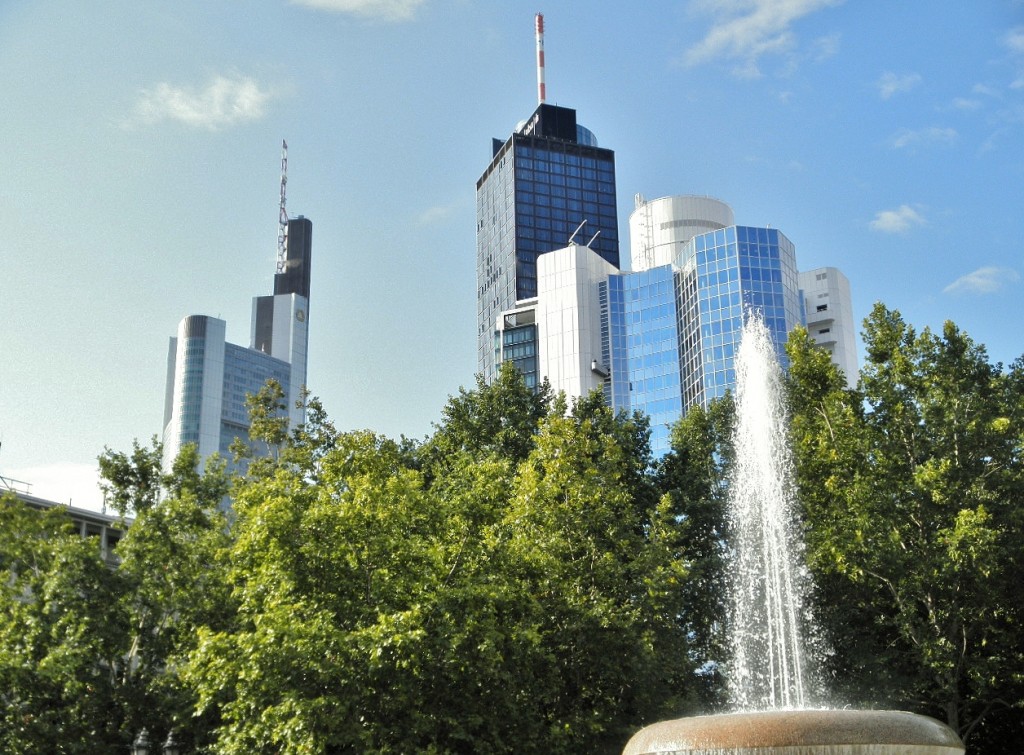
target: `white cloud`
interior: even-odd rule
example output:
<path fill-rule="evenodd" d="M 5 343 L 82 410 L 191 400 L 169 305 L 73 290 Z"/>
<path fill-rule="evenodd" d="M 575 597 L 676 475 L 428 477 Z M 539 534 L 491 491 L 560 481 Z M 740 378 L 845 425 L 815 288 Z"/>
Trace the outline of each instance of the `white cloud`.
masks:
<path fill-rule="evenodd" d="M 891 72 L 886 72 L 880 78 L 876 85 L 882 99 L 888 99 L 896 94 L 906 92 L 911 90 L 921 82 L 922 78 L 919 74 L 915 73 L 899 75 Z"/>
<path fill-rule="evenodd" d="M 160 83 L 154 89 L 144 90 L 135 106 L 135 122 L 151 124 L 166 120 L 176 121 L 192 127 L 216 130 L 243 122 L 257 120 L 264 115 L 266 103 L 272 98 L 270 92 L 261 88 L 253 79 L 245 77 L 230 78 L 217 75 L 203 88 L 177 87 L 167 83 Z"/>
<path fill-rule="evenodd" d="M 735 74 L 746 77 L 759 77 L 758 59 L 763 55 L 787 53 L 795 47 L 796 41 L 791 26 L 801 18 L 824 8 L 839 4 L 843 0 L 700 0 L 690 4 L 698 12 L 715 16 L 715 22 L 702 41 L 687 51 L 683 62 L 691 66 L 719 59 L 736 61 Z"/>
<path fill-rule="evenodd" d="M 834 33 L 829 35 L 820 37 L 813 41 L 814 59 L 817 63 L 837 55 L 840 49 L 841 37 L 840 33 Z"/>
<path fill-rule="evenodd" d="M 449 205 L 439 205 L 430 207 L 418 214 L 416 220 L 421 225 L 430 225 L 443 222 L 453 215 L 460 208 L 460 203 L 454 203 Z"/>
<path fill-rule="evenodd" d="M 1019 68 L 1021 58 L 1024 54 L 1024 26 L 1018 26 L 1009 30 L 1003 38 L 1003 44 L 1009 51 L 1011 57 Z M 1018 69 L 1016 79 L 1009 84 L 1012 89 L 1020 89 L 1024 88 L 1024 71 Z"/>
<path fill-rule="evenodd" d="M 30 484 L 28 491 L 32 496 L 55 502 L 67 504 L 80 508 L 100 510 L 102 503 L 102 494 L 99 489 L 98 464 L 72 463 L 68 462 L 6 470 L 3 474 L 10 479 Z"/>
<path fill-rule="evenodd" d="M 412 19 L 418 7 L 422 5 L 425 0 L 292 0 L 293 4 L 307 7 L 312 9 L 349 14 L 363 18 L 388 21 L 404 21 Z"/>
<path fill-rule="evenodd" d="M 902 129 L 891 138 L 891 147 L 898 149 L 929 144 L 951 144 L 958 138 L 958 133 L 954 128 L 930 127 L 924 129 L 916 130 Z"/>
<path fill-rule="evenodd" d="M 963 294 L 985 294 L 997 292 L 1007 284 L 1018 282 L 1020 276 L 1014 269 L 989 266 L 985 266 L 959 278 L 943 289 L 944 293 Z"/>
<path fill-rule="evenodd" d="M 871 229 L 877 231 L 885 233 L 904 233 L 912 227 L 924 225 L 926 221 L 918 212 L 908 205 L 905 204 L 894 210 L 886 210 L 878 212 L 874 220 L 869 223 Z"/>
<path fill-rule="evenodd" d="M 958 97 L 953 100 L 952 104 L 953 108 L 960 110 L 971 111 L 976 110 L 981 107 L 981 102 L 976 99 L 964 98 Z"/>
<path fill-rule="evenodd" d="M 1012 54 L 1024 54 L 1024 26 L 1019 26 L 1011 29 L 1007 32 L 1003 39 L 1003 43 Z"/>

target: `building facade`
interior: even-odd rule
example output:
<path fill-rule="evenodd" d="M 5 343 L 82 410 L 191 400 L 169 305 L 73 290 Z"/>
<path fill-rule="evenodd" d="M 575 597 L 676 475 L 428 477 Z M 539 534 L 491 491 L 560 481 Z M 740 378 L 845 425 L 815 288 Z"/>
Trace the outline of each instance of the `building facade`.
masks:
<path fill-rule="evenodd" d="M 115 549 L 122 538 L 126 527 L 130 526 L 134 519 L 98 512 L 40 498 L 27 492 L 3 485 L 4 478 L 0 478 L 0 500 L 7 491 L 24 504 L 36 510 L 45 511 L 56 509 L 64 511 L 68 516 L 74 529 L 81 538 L 93 541 L 103 559 L 110 567 L 115 567 L 121 562 Z"/>
<path fill-rule="evenodd" d="M 828 351 L 831 359 L 843 374 L 849 388 L 855 387 L 858 377 L 855 324 L 852 311 L 852 300 L 849 281 L 841 271 L 833 267 L 825 267 L 799 273 L 799 281 L 803 296 L 806 327 L 811 338 L 820 347 Z"/>
<path fill-rule="evenodd" d="M 519 302 L 537 298 L 539 290 L 539 260 L 547 253 L 579 241 L 617 269 L 619 265 L 619 245 L 616 202 L 614 152 L 597 146 L 595 135 L 576 122 L 576 110 L 541 103 L 530 118 L 518 126 L 507 140 L 493 139 L 491 161 L 477 183 L 478 370 L 489 382 L 494 376 L 503 348 L 503 318 L 517 309 Z M 521 339 L 528 333 L 527 329 L 506 336 Z M 530 349 L 523 340 L 516 342 L 520 352 Z"/>
<path fill-rule="evenodd" d="M 255 297 L 253 301 L 250 345 L 246 347 L 226 342 L 226 321 L 203 315 L 191 315 L 184 318 L 169 342 L 163 436 L 165 470 L 169 468 L 184 445 L 195 444 L 203 460 L 215 452 L 230 459 L 229 447 L 236 438 L 248 440 L 249 420 L 245 397 L 259 391 L 270 378 L 278 381 L 284 390 L 290 422 L 293 427 L 304 422 L 304 410 L 298 403 L 306 382 L 312 225 L 307 218 L 289 219 L 286 256 L 275 278 L 273 295 Z"/>
<path fill-rule="evenodd" d="M 819 319 L 817 338 L 852 330 L 852 318 L 847 285 L 845 299 L 835 290 L 844 279 L 833 267 L 825 278 L 811 277 L 820 286 L 809 293 L 802 292 L 793 243 L 776 228 L 735 225 L 732 208 L 716 199 L 691 196 L 666 197 L 649 202 L 639 196 L 630 219 L 632 271 L 621 271 L 587 247 L 575 244 L 544 254 L 538 261 L 537 293 L 502 312 L 497 325 L 495 360 L 515 362 L 532 386 L 544 378 L 571 397 L 602 389 L 608 404 L 617 410 L 645 412 L 651 419 L 651 448 L 658 456 L 669 451 L 671 426 L 693 406 L 705 406 L 735 386 L 734 360 L 745 318 L 754 311 L 765 319 L 781 363 L 786 364 L 785 343 L 792 328 L 804 323 L 805 295 L 830 304 L 815 313 L 835 320 Z M 838 346 L 831 353 L 846 353 Z"/>

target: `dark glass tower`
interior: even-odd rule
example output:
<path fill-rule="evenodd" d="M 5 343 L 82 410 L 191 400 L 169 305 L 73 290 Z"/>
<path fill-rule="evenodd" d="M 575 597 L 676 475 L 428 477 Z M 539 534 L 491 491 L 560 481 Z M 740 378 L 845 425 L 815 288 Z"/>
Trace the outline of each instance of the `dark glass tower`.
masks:
<path fill-rule="evenodd" d="M 537 296 L 537 259 L 541 254 L 567 246 L 575 232 L 575 242 L 586 244 L 611 264 L 619 267 L 619 244 L 615 190 L 614 152 L 598 147 L 592 132 L 577 124 L 574 110 L 542 103 L 528 120 L 505 141 L 493 139 L 493 159 L 477 183 L 478 368 L 489 382 L 495 374 L 500 344 L 496 343 L 498 317 L 515 307 L 517 301 L 528 300 Z"/>

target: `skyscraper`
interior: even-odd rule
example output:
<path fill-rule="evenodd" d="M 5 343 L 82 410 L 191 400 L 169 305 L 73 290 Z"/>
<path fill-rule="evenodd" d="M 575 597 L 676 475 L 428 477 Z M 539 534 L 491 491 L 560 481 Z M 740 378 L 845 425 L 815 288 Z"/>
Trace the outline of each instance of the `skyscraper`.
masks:
<path fill-rule="evenodd" d="M 619 264 L 619 242 L 616 210 L 614 152 L 598 147 L 593 133 L 576 122 L 576 110 L 541 103 L 528 120 L 518 126 L 507 140 L 494 139 L 492 159 L 477 184 L 478 369 L 488 381 L 494 376 L 502 345 L 495 340 L 503 314 L 516 309 L 517 302 L 538 297 L 538 258 L 577 239 L 586 243 L 600 257 L 617 268 Z M 525 324 L 515 337 L 521 353 L 537 347 L 530 337 L 532 323 Z"/>
<path fill-rule="evenodd" d="M 799 273 L 799 280 L 804 300 L 806 326 L 810 336 L 818 346 L 828 351 L 832 360 L 843 373 L 849 387 L 855 387 L 858 377 L 858 369 L 855 336 L 855 323 L 852 313 L 852 300 L 849 281 L 841 271 L 833 267 L 825 267 Z"/>
<path fill-rule="evenodd" d="M 621 271 L 586 247 L 574 244 L 543 255 L 538 263 L 538 294 L 505 312 L 498 326 L 498 360 L 511 361 L 535 381 L 547 378 L 554 389 L 576 397 L 601 388 L 608 404 L 618 410 L 643 412 L 651 418 L 651 446 L 657 455 L 669 450 L 671 426 L 692 406 L 703 406 L 735 386 L 734 358 L 746 314 L 755 310 L 765 319 L 781 360 L 785 363 L 784 345 L 792 328 L 805 321 L 793 243 L 775 228 L 735 225 L 732 208 L 710 197 L 674 196 L 649 201 L 639 196 L 630 219 L 632 271 Z M 818 312 L 845 322 L 853 319 L 835 288 L 842 274 L 829 268 L 832 285 L 814 293 L 816 302 L 829 301 L 829 307 Z M 822 321 L 816 339 L 827 338 L 834 323 Z M 814 281 L 826 286 L 821 271 L 815 271 Z M 529 328 L 529 339 L 520 335 Z"/>
<path fill-rule="evenodd" d="M 226 322 L 203 314 L 183 318 L 169 344 L 164 420 L 164 467 L 168 470 L 184 444 L 195 443 L 202 460 L 215 452 L 229 458 L 228 448 L 236 437 L 247 440 L 249 424 L 246 396 L 258 392 L 271 377 L 280 383 L 285 393 L 290 422 L 293 427 L 304 422 L 304 410 L 296 405 L 306 382 L 312 224 L 307 218 L 287 219 L 287 248 L 274 279 L 274 295 L 253 297 L 250 346 L 246 347 L 226 342 Z"/>
<path fill-rule="evenodd" d="M 547 378 L 554 389 L 575 398 L 598 388 L 615 410 L 642 411 L 651 418 L 652 448 L 658 455 L 669 450 L 670 426 L 692 406 L 705 406 L 735 385 L 733 361 L 746 315 L 755 310 L 764 318 L 784 365 L 788 332 L 806 320 L 793 243 L 776 229 L 735 225 L 732 208 L 717 199 L 697 196 L 668 196 L 648 202 L 639 194 L 630 221 L 632 272 L 620 271 L 616 213 L 614 153 L 598 147 L 592 132 L 577 124 L 575 110 L 545 104 L 543 18 L 537 15 L 538 109 L 505 140 L 493 139 L 492 160 L 477 183 L 478 370 L 489 382 L 501 362 L 512 361 L 530 387 Z M 848 285 L 843 296 L 841 272 L 815 273 L 814 294 L 815 339 L 828 347 L 831 331 L 852 334 L 852 327 L 835 325 L 829 317 L 851 322 Z M 828 348 L 849 376 L 856 367 L 852 340 Z"/>

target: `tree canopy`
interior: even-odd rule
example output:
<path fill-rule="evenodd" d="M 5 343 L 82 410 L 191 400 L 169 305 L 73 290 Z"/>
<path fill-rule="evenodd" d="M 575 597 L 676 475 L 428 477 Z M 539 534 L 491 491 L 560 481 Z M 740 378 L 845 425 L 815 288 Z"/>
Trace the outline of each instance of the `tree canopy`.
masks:
<path fill-rule="evenodd" d="M 726 703 L 721 675 L 728 547 L 725 511 L 733 407 L 729 398 L 690 411 L 673 429 L 671 453 L 652 459 L 646 417 L 610 411 L 598 393 L 570 402 L 545 387 L 532 391 L 511 366 L 450 398 L 433 433 L 420 441 L 390 439 L 368 430 L 339 432 L 318 400 L 306 395 L 306 424 L 288 428 L 280 387 L 271 383 L 251 399 L 252 433 L 229 464 L 187 446 L 166 475 L 158 442 L 100 457 L 106 498 L 121 515 L 135 517 L 116 550 L 121 564 L 113 569 L 60 511 L 38 512 L 8 497 L 0 505 L 0 750 L 14 752 L 102 753 L 126 749 L 143 726 L 157 744 L 172 733 L 186 753 L 619 753 L 633 730 L 658 719 L 720 710 Z M 829 359 L 800 330 L 789 338 L 788 400 L 808 563 L 815 580 L 813 600 L 837 703 L 906 708 L 947 720 L 974 752 L 1010 753 L 1023 736 L 1024 632 L 1021 448 L 1024 443 L 1024 363 L 992 365 L 983 349 L 955 327 L 917 333 L 894 311 L 878 306 L 865 323 L 866 362 L 856 389 L 850 390 Z"/>
<path fill-rule="evenodd" d="M 803 333 L 789 339 L 792 429 L 807 530 L 809 560 L 818 584 L 818 605 L 832 644 L 836 687 L 853 702 L 899 705 L 943 719 L 969 743 L 981 741 L 986 752 L 1012 752 L 997 748 L 1000 741 L 1020 742 L 1024 644 L 1022 503 L 1024 422 L 1024 378 L 1020 361 L 1006 370 L 990 363 L 984 349 L 949 322 L 939 334 L 926 329 L 918 334 L 897 312 L 878 304 L 864 323 L 866 358 L 858 389 L 848 391 L 828 359 Z M 1007 725 L 1017 735 L 1007 740 Z"/>

